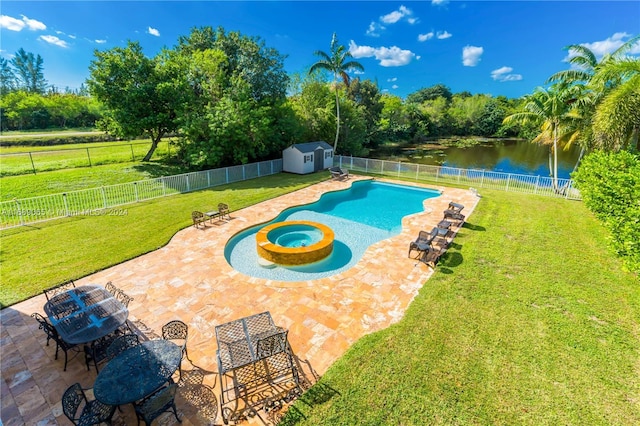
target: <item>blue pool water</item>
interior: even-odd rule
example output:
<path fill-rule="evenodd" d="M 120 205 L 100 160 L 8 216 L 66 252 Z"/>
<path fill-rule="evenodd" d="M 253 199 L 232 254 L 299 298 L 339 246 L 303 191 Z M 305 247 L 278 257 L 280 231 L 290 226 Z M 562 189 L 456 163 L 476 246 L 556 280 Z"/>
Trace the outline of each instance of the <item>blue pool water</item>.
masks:
<path fill-rule="evenodd" d="M 351 188 L 340 191 L 325 193 L 317 202 L 285 210 L 271 222 L 253 227 L 241 232 L 229 240 L 225 248 L 225 256 L 230 265 L 246 275 L 262 278 L 283 281 L 302 281 L 330 276 L 348 269 L 357 263 L 369 246 L 377 242 L 401 233 L 401 221 L 404 216 L 423 211 L 423 200 L 441 195 L 439 191 L 372 181 L 360 181 L 353 183 Z M 277 265 L 269 268 L 260 266 L 256 246 L 255 234 L 265 225 L 289 220 L 304 220 L 322 223 L 333 229 L 335 236 L 333 253 L 321 261 L 306 265 L 285 267 Z"/>

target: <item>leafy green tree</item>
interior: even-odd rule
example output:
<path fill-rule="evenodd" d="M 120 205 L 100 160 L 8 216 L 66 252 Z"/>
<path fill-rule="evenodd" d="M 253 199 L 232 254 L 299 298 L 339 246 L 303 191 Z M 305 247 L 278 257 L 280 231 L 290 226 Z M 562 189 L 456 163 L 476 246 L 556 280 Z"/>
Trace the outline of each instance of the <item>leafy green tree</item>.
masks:
<path fill-rule="evenodd" d="M 43 60 L 39 53 L 36 57 L 32 52 L 27 52 L 22 48 L 20 48 L 11 60 L 12 65 L 18 82 L 17 86 L 22 89 L 28 92 L 34 93 L 45 94 L 47 83 L 44 77 L 43 64 Z"/>
<path fill-rule="evenodd" d="M 364 144 L 369 147 L 375 147 L 380 143 L 380 139 L 377 134 L 378 127 L 377 126 L 383 107 L 381 100 L 381 93 L 376 83 L 369 80 L 361 80 L 355 77 L 351 82 L 347 89 L 348 98 L 356 103 L 365 123 L 366 129 L 366 134 Z"/>
<path fill-rule="evenodd" d="M 406 106 L 403 102 L 401 98 L 395 95 L 385 93 L 380 97 L 383 104 L 379 125 L 380 131 L 388 141 L 392 141 L 404 140 L 409 137 L 411 124 L 406 110 Z"/>
<path fill-rule="evenodd" d="M 16 89 L 17 87 L 16 77 L 10 64 L 5 58 L 0 58 L 0 95 L 4 96 L 8 93 Z"/>
<path fill-rule="evenodd" d="M 99 123 L 100 127 L 113 134 L 123 137 L 135 137 L 145 133 L 151 137 L 152 145 L 142 161 L 149 161 L 163 136 L 177 129 L 177 114 L 185 100 L 185 82 L 171 72 L 176 70 L 170 67 L 159 57 L 155 59 L 147 58 L 138 42 L 128 42 L 125 48 L 117 47 L 103 52 L 95 50 L 94 54 L 95 58 L 90 65 L 90 77 L 87 82 L 90 91 L 107 109 L 104 119 Z"/>
<path fill-rule="evenodd" d="M 335 106 L 334 97 L 329 87 L 323 82 L 317 79 L 317 75 L 309 75 L 299 83 L 300 91 L 289 98 L 291 102 L 302 128 L 301 139 L 306 141 L 323 140 L 329 140 L 333 135 L 334 120 L 333 110 Z"/>
<path fill-rule="evenodd" d="M 364 67 L 359 62 L 351 60 L 352 56 L 350 52 L 344 46 L 339 44 L 336 33 L 334 33 L 332 39 L 329 54 L 319 50 L 313 53 L 321 59 L 312 65 L 309 71 L 310 74 L 320 70 L 328 71 L 333 74 L 334 80 L 335 99 L 336 111 L 336 132 L 334 144 L 334 151 L 336 151 L 340 129 L 340 104 L 337 81 L 340 76 L 347 88 L 349 85 L 350 78 L 346 71 L 353 69 L 364 71 Z"/>
<path fill-rule="evenodd" d="M 415 92 L 408 95 L 406 100 L 410 103 L 416 103 L 421 104 L 427 101 L 431 101 L 441 97 L 445 99 L 448 103 L 453 97 L 451 90 L 445 85 L 440 83 L 433 86 L 425 88 L 422 88 Z"/>
<path fill-rule="evenodd" d="M 482 109 L 479 116 L 475 122 L 474 128 L 478 135 L 490 137 L 491 136 L 496 136 L 502 125 L 503 120 L 506 116 L 506 112 L 503 106 L 497 100 L 489 99 Z"/>
<path fill-rule="evenodd" d="M 557 152 L 561 139 L 566 139 L 574 129 L 572 129 L 570 122 L 576 119 L 569 101 L 573 94 L 563 86 L 553 86 L 549 89 L 537 88 L 534 94 L 528 96 L 522 110 L 504 118 L 505 123 L 515 122 L 526 123 L 530 122 L 540 125 L 540 132 L 532 142 L 550 145 L 549 156 L 549 164 L 550 174 L 553 180 L 554 189 L 558 190 L 558 165 Z"/>

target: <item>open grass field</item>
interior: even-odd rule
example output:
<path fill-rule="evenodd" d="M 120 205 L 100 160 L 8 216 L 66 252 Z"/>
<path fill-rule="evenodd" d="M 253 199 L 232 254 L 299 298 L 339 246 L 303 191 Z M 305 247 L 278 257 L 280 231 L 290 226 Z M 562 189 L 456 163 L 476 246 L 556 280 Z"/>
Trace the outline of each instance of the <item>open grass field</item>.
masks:
<path fill-rule="evenodd" d="M 89 167 L 106 164 L 134 162 L 142 159 L 149 149 L 151 142 L 146 139 L 123 142 L 100 142 L 43 146 L 10 146 L 0 147 L 0 176 L 6 176 L 30 174 L 54 170 Z M 157 160 L 171 155 L 171 147 L 168 139 L 160 142 L 151 160 Z"/>
<path fill-rule="evenodd" d="M 361 339 L 294 406 L 281 424 L 290 425 L 627 425 L 640 425 L 640 289 L 638 277 L 621 271 L 621 262 L 606 250 L 606 232 L 580 202 L 484 190 L 482 200 L 431 279 L 425 284 L 402 320 L 394 326 Z"/>

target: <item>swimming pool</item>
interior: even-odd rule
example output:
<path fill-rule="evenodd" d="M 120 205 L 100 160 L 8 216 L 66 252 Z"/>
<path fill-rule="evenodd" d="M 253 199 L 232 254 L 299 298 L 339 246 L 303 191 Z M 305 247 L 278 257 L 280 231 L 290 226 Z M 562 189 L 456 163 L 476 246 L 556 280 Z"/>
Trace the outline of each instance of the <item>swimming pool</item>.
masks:
<path fill-rule="evenodd" d="M 249 228 L 232 237 L 225 247 L 224 254 L 227 261 L 233 268 L 249 276 L 282 281 L 302 281 L 330 276 L 348 269 L 356 264 L 370 245 L 400 233 L 402 217 L 422 211 L 424 199 L 440 196 L 440 191 L 368 180 L 355 182 L 349 189 L 326 193 L 316 202 L 287 209 L 281 213 L 272 221 Z M 323 260 L 311 264 L 285 267 L 278 265 L 262 266 L 256 248 L 256 233 L 265 226 L 277 222 L 299 220 L 318 222 L 332 228 L 335 235 L 333 253 Z"/>

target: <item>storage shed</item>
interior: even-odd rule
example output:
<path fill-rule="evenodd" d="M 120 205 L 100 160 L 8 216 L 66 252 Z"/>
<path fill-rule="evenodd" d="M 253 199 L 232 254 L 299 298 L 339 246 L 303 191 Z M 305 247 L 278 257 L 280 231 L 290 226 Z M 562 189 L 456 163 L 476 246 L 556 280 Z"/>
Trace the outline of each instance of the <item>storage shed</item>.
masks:
<path fill-rule="evenodd" d="M 317 141 L 304 143 L 294 144 L 283 150 L 283 171 L 300 174 L 307 174 L 326 169 L 333 166 L 333 149 L 326 141 Z"/>

